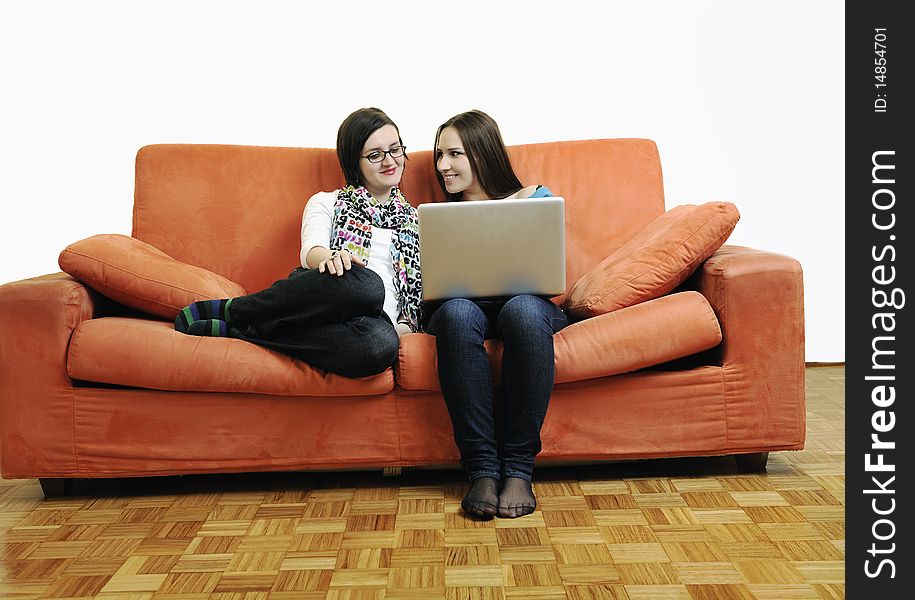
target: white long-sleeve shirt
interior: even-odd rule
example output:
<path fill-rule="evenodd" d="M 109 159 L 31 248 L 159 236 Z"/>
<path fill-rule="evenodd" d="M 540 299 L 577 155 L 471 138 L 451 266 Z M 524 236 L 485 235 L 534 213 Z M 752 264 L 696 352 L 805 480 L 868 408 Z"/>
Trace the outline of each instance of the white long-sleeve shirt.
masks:
<path fill-rule="evenodd" d="M 303 215 L 301 234 L 302 244 L 300 252 L 300 261 L 303 267 L 308 268 L 305 261 L 306 256 L 311 249 L 317 246 L 329 249 L 333 225 L 334 206 L 339 190 L 331 192 L 319 192 L 313 195 L 306 204 Z M 395 325 L 398 321 L 397 298 L 394 282 L 394 272 L 391 257 L 391 249 L 393 230 L 372 226 L 370 252 L 366 266 L 379 275 L 385 286 L 385 297 L 383 309 Z"/>

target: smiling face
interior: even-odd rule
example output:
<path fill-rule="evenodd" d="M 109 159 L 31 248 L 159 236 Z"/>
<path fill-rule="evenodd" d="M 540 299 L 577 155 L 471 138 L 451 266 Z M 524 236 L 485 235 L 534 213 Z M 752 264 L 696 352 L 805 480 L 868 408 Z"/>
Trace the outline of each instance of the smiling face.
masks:
<path fill-rule="evenodd" d="M 381 127 L 373 132 L 368 138 L 362 148 L 360 161 L 361 183 L 379 202 L 387 199 L 393 187 L 398 186 L 403 175 L 405 156 L 402 155 L 398 158 L 392 158 L 390 154 L 384 154 L 384 159 L 374 164 L 364 157 L 376 152 L 380 153 L 388 151 L 401 145 L 399 134 L 395 126 L 389 124 Z"/>
<path fill-rule="evenodd" d="M 476 179 L 459 133 L 455 127 L 445 127 L 440 133 L 435 151 L 436 157 L 436 167 L 443 179 L 445 188 L 449 194 L 463 194 L 462 199 L 467 200 L 484 199 L 485 195 Z"/>

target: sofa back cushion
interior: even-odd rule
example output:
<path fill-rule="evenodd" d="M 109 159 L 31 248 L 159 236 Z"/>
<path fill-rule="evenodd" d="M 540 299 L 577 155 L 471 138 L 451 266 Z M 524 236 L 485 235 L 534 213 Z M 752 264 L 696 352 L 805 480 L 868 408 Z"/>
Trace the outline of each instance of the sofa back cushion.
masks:
<path fill-rule="evenodd" d="M 177 260 L 200 266 L 237 282 L 250 291 L 263 289 L 298 265 L 302 211 L 308 198 L 317 191 L 337 189 L 344 183 L 334 149 L 201 145 L 154 145 L 141 148 L 137 156 L 133 236 L 156 247 Z M 508 148 L 515 169 L 523 184 L 544 184 L 566 199 L 567 288 L 664 210 L 662 178 L 659 157 L 654 141 L 637 139 L 609 139 L 531 144 Z M 413 205 L 443 198 L 434 175 L 431 151 L 410 152 L 402 188 Z"/>

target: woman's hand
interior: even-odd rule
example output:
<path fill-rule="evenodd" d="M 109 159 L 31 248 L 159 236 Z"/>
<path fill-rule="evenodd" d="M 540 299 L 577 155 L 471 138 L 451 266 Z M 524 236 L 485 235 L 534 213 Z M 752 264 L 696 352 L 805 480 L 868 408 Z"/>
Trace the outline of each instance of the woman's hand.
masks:
<path fill-rule="evenodd" d="M 318 264 L 318 269 L 320 273 L 328 272 L 329 274 L 341 276 L 355 264 L 365 267 L 366 263 L 362 258 L 351 254 L 347 250 L 331 251 L 329 256 Z"/>

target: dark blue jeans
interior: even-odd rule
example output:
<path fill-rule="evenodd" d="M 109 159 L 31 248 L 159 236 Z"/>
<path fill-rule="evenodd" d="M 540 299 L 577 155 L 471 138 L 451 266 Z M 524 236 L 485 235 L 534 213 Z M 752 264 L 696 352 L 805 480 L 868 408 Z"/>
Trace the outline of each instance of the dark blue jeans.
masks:
<path fill-rule="evenodd" d="M 435 336 L 438 355 L 438 371 L 442 390 L 451 418 L 456 442 L 461 454 L 461 464 L 471 480 L 481 477 L 516 477 L 531 480 L 535 458 L 541 449 L 540 432 L 547 410 L 554 380 L 554 359 L 553 334 L 569 324 L 566 315 L 549 300 L 529 295 L 520 295 L 503 302 L 455 299 L 445 302 L 431 316 L 426 330 Z M 502 377 L 504 396 L 505 422 L 500 446 L 497 442 L 491 371 L 483 343 L 487 337 L 501 338 L 503 342 Z"/>
<path fill-rule="evenodd" d="M 341 277 L 312 270 L 298 269 L 285 279 L 279 280 L 264 290 L 250 295 L 234 298 L 229 308 L 229 335 L 287 354 L 323 370 L 350 377 L 361 377 L 377 374 L 391 366 L 396 358 L 399 346 L 399 338 L 393 325 L 383 310 L 385 291 L 380 277 L 371 269 L 355 266 Z"/>

